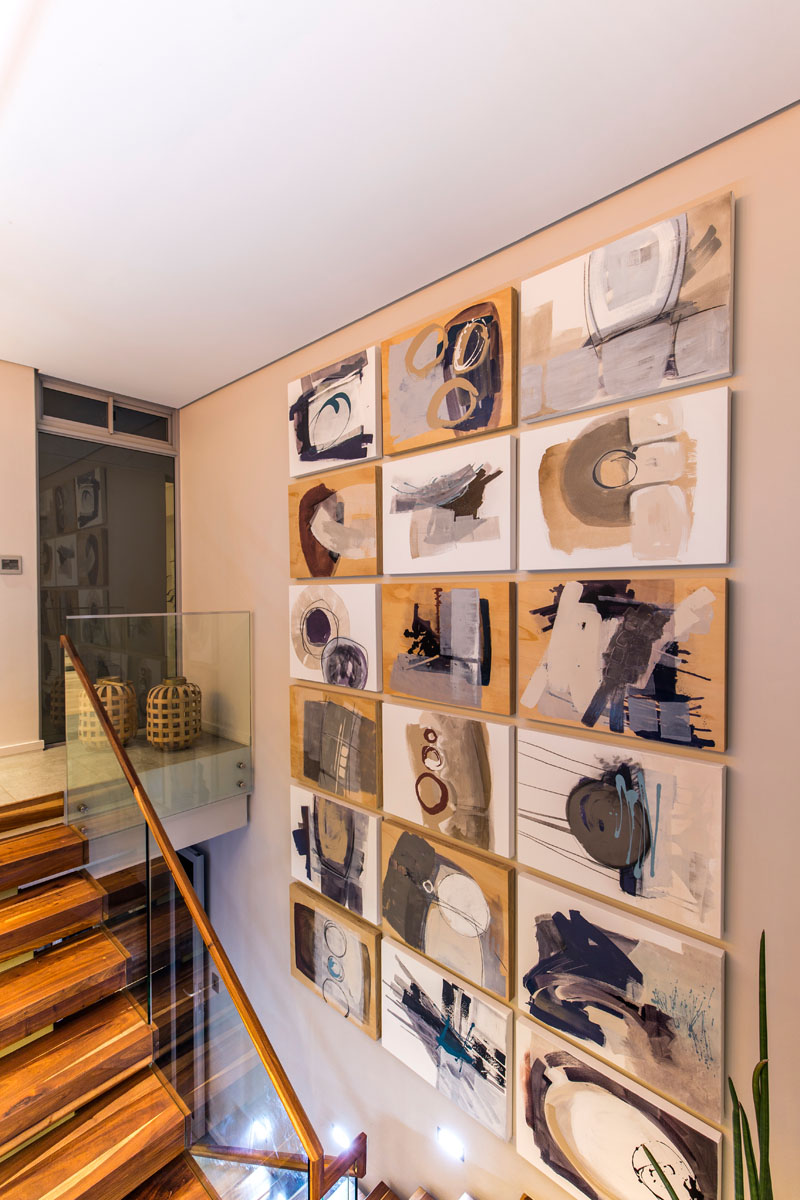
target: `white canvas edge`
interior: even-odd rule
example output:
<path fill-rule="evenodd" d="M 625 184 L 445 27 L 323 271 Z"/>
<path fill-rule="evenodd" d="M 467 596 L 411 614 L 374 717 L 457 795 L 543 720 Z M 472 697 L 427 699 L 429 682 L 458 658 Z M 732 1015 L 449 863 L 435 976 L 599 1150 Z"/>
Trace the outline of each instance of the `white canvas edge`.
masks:
<path fill-rule="evenodd" d="M 289 475 L 290 479 L 298 479 L 311 474 L 320 474 L 333 470 L 359 466 L 382 457 L 381 367 L 381 357 L 379 344 L 362 348 L 367 355 L 367 366 L 372 372 L 374 383 L 374 393 L 372 399 L 375 424 L 374 433 L 373 450 L 359 460 L 343 459 L 334 459 L 305 464 L 298 457 L 292 422 L 288 420 L 288 414 L 292 405 L 302 392 L 298 386 L 300 379 L 293 379 L 287 386 L 287 414 L 288 429 Z M 356 350 L 316 369 L 325 369 L 360 351 Z"/>
<path fill-rule="evenodd" d="M 311 579 L 289 584 L 289 620 L 290 624 L 289 647 L 289 679 L 312 683 L 324 689 L 330 689 L 334 692 L 352 692 L 357 695 L 366 694 L 379 694 L 382 690 L 383 665 L 382 652 L 381 595 L 379 584 L 356 582 L 331 583 L 326 579 Z M 311 587 L 330 588 L 336 593 L 352 588 L 372 589 L 374 593 L 374 657 L 369 664 L 367 686 L 362 689 L 350 689 L 327 683 L 318 672 L 313 672 L 302 664 L 296 654 L 291 637 L 291 615 L 294 598 L 301 591 Z"/>
<path fill-rule="evenodd" d="M 730 389 L 726 386 L 674 397 L 664 396 L 664 400 L 676 400 L 682 404 L 698 400 L 721 405 L 720 438 L 717 432 L 701 428 L 696 437 L 699 458 L 706 464 L 695 488 L 693 500 L 693 518 L 686 549 L 678 558 L 635 558 L 628 544 L 598 548 L 579 548 L 572 553 L 550 546 L 547 524 L 542 511 L 538 483 L 539 466 L 545 449 L 556 442 L 555 436 L 548 437 L 552 429 L 563 424 L 567 436 L 570 426 L 577 428 L 603 416 L 600 412 L 578 420 L 551 420 L 548 424 L 521 431 L 519 479 L 520 513 L 518 562 L 520 570 L 563 570 L 651 568 L 683 566 L 726 565 L 729 560 L 729 529 Z M 718 495 L 714 495 L 713 477 L 719 478 Z M 702 552 L 703 547 L 712 544 L 715 548 L 709 555 Z M 529 502 L 522 506 L 523 490 Z M 652 398 L 651 403 L 658 403 L 662 396 Z M 696 405 L 689 404 L 690 413 Z M 627 402 L 618 402 L 627 408 Z"/>
<path fill-rule="evenodd" d="M 643 927 L 643 937 L 655 945 L 684 940 L 697 951 L 704 951 L 710 960 L 716 960 L 719 972 L 719 1090 L 713 1095 L 717 1105 L 710 1119 L 721 1121 L 724 1109 L 726 1040 L 725 1033 L 725 998 L 726 954 L 724 949 L 669 927 L 644 920 L 631 913 L 582 895 L 527 872 L 517 870 L 516 917 L 516 958 L 515 1007 L 526 1019 L 553 1033 L 552 1027 L 544 1025 L 523 1009 L 524 990 L 523 942 L 521 890 L 531 884 L 562 897 L 565 905 L 579 908 L 581 913 L 598 909 L 602 921 L 610 920 L 610 930 L 625 936 L 636 936 L 637 927 Z M 599 1047 L 596 1053 L 589 1052 L 590 1061 L 598 1063 L 602 1069 L 627 1071 L 604 1057 Z M 641 1080 L 631 1072 L 625 1078 L 635 1080 L 639 1087 L 650 1092 L 652 1085 Z M 577 1044 L 583 1049 L 583 1044 L 572 1041 L 568 1035 L 563 1035 L 563 1040 L 572 1048 Z"/>
<path fill-rule="evenodd" d="M 516 1063 L 514 1039 L 516 1022 L 516 1015 L 513 1009 L 485 991 L 479 986 L 461 977 L 458 973 L 430 960 L 384 934 L 381 946 L 381 997 L 380 1001 L 381 1017 L 381 1042 L 384 1049 L 404 1064 L 419 1078 L 435 1090 L 442 1100 L 452 1104 L 460 1114 L 476 1122 L 495 1136 L 500 1136 L 477 1119 L 469 1114 L 454 1101 L 450 1100 L 403 1058 L 386 1044 L 386 1032 L 387 990 L 385 986 L 386 963 L 390 954 L 400 958 L 407 957 L 414 964 L 428 970 L 436 976 L 451 977 L 469 993 L 505 1020 L 507 1053 L 506 1066 L 506 1091 L 505 1142 L 511 1141 L 514 1135 L 513 1120 L 514 1101 L 516 1092 Z"/>
<path fill-rule="evenodd" d="M 383 787 L 383 810 L 386 815 L 395 817 L 456 846 L 481 853 L 480 848 L 450 837 L 446 834 L 413 820 L 387 804 L 387 797 L 392 790 L 386 779 L 390 768 L 386 748 L 387 728 L 386 711 L 405 709 L 411 712 L 435 711 L 464 720 L 480 720 L 488 726 L 490 742 L 493 730 L 509 729 L 508 746 L 508 762 L 505 761 L 505 754 L 498 753 L 498 759 L 502 758 L 504 768 L 507 772 L 507 804 L 496 808 L 497 814 L 502 817 L 505 837 L 502 843 L 508 850 L 501 849 L 500 826 L 496 826 L 497 846 L 489 852 L 511 860 L 516 858 L 516 803 L 517 727 L 468 710 L 448 711 L 434 704 L 428 705 L 398 702 L 387 700 L 383 702 L 381 728 Z M 389 725 L 395 717 L 389 716 Z"/>
<path fill-rule="evenodd" d="M 518 1154 L 578 1200 L 587 1200 L 587 1193 L 578 1189 L 553 1169 L 547 1166 L 539 1156 L 533 1157 L 522 1145 L 523 1139 L 532 1144 L 533 1135 L 525 1120 L 525 1107 L 521 1091 L 521 1066 L 523 1053 L 528 1046 L 531 1033 L 555 1051 L 566 1051 L 583 1063 L 639 1097 L 712 1142 L 717 1147 L 717 1173 L 715 1195 L 705 1200 L 722 1200 L 722 1132 L 716 1128 L 593 1057 L 528 1017 L 521 1015 L 515 1020 L 515 1086 L 520 1092 L 515 1099 L 516 1114 L 514 1144 Z M 534 1156 L 537 1149 L 533 1146 Z"/>
<path fill-rule="evenodd" d="M 381 819 L 380 814 L 317 790 L 292 781 L 290 785 L 289 823 L 291 877 L 321 896 L 323 892 L 304 873 L 293 843 L 296 807 L 302 802 L 301 797 L 321 796 L 325 799 L 364 816 L 368 819 L 368 846 L 374 862 L 369 874 L 369 895 L 364 891 L 364 914 L 358 914 L 343 906 L 339 906 L 347 913 L 380 928 L 381 922 Z M 374 916 L 367 916 L 368 900 Z M 337 904 L 329 898 L 323 897 L 328 903 Z"/>
<path fill-rule="evenodd" d="M 517 537 L 516 516 L 517 470 L 515 447 L 516 438 L 508 433 L 495 437 L 477 438 L 461 444 L 438 446 L 427 451 L 410 455 L 397 455 L 384 464 L 381 474 L 381 513 L 384 575 L 408 575 L 421 576 L 441 574 L 467 574 L 505 572 L 515 570 Z M 506 448 L 499 452 L 508 456 L 508 505 L 506 510 L 508 534 L 508 553 L 503 555 L 504 561 L 488 565 L 481 563 L 462 565 L 462 553 L 457 547 L 445 554 L 431 556 L 430 560 L 414 560 L 404 543 L 401 547 L 400 540 L 394 533 L 395 525 L 389 525 L 391 482 L 402 471 L 405 463 L 438 455 L 474 457 L 469 452 L 489 442 L 506 442 Z M 430 561 L 430 569 L 423 569 L 417 564 L 421 561 Z M 483 543 L 474 543 L 479 548 Z"/>

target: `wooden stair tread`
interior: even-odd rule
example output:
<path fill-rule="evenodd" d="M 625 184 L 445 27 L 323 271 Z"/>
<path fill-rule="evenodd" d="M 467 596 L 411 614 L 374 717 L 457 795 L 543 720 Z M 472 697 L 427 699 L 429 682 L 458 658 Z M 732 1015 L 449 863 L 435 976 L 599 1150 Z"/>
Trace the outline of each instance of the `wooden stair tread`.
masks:
<path fill-rule="evenodd" d="M 420 1187 L 413 1194 L 409 1200 L 435 1200 L 425 1189 Z"/>
<path fill-rule="evenodd" d="M 168 1163 L 184 1147 L 187 1133 L 187 1114 L 153 1071 L 147 1070 L 91 1103 L 69 1120 L 0 1164 L 0 1192 L 5 1200 L 109 1200 L 123 1200 L 131 1190 Z"/>
<path fill-rule="evenodd" d="M 56 822 L 63 823 L 64 815 L 64 795 L 62 791 L 23 800 L 14 801 L 0 806 L 0 834 L 5 834 L 35 825 L 40 825 L 46 822 Z"/>
<path fill-rule="evenodd" d="M 41 947 L 50 942 L 91 927 L 101 922 L 104 915 L 104 895 L 89 875 L 82 871 L 25 889 L 15 896 L 0 901 L 0 959 Z"/>
<path fill-rule="evenodd" d="M 96 878 L 108 897 L 108 917 L 113 918 L 132 911 L 144 905 L 146 901 L 146 888 L 147 868 L 145 863 L 140 863 Z M 172 877 L 164 859 L 161 858 L 150 862 L 151 897 L 154 904 L 164 898 L 169 892 Z"/>
<path fill-rule="evenodd" d="M 193 923 L 189 912 L 182 900 L 176 905 L 167 904 L 156 906 L 151 912 L 151 958 L 153 972 L 158 971 L 191 949 L 191 934 Z M 109 926 L 110 931 L 117 937 L 131 957 L 132 979 L 138 978 L 145 970 L 147 951 L 147 928 L 144 911 Z"/>
<path fill-rule="evenodd" d="M 367 1200 L 398 1200 L 397 1196 L 386 1183 L 380 1182 L 367 1197 Z"/>
<path fill-rule="evenodd" d="M 192 1165 L 188 1155 L 185 1151 L 128 1194 L 125 1200 L 210 1200 L 220 1200 L 208 1182 L 201 1182 Z"/>
<path fill-rule="evenodd" d="M 0 974 L 0 1050 L 48 1025 L 72 1014 L 124 987 L 127 980 L 128 959 L 120 947 L 101 930 L 86 937 L 51 950 L 27 962 L 15 966 Z"/>
<path fill-rule="evenodd" d="M 34 882 L 49 876 L 76 869 L 84 865 L 88 856 L 88 842 L 73 826 L 60 824 L 21 834 L 0 841 L 0 891 Z"/>
<path fill-rule="evenodd" d="M 50 1033 L 0 1059 L 0 1155 L 37 1133 L 149 1064 L 153 1054 L 153 1029 L 125 993 L 118 993 L 61 1023 Z"/>

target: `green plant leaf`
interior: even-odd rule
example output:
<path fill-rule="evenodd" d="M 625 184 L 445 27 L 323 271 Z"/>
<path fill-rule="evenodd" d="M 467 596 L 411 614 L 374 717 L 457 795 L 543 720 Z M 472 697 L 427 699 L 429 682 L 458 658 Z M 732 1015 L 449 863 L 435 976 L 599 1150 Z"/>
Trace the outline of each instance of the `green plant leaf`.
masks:
<path fill-rule="evenodd" d="M 732 1129 L 733 1147 L 735 1200 L 744 1200 L 744 1185 L 742 1139 L 740 1114 L 741 1108 L 733 1082 L 730 1076 L 728 1080 L 732 1101 Z"/>
<path fill-rule="evenodd" d="M 747 1169 L 750 1200 L 762 1200 L 758 1176 L 756 1166 L 755 1157 L 748 1116 L 740 1104 L 740 1112 L 743 1137 L 745 1162 Z"/>
<path fill-rule="evenodd" d="M 661 1167 L 646 1145 L 641 1145 L 644 1152 L 657 1174 L 667 1193 L 669 1200 L 679 1200 L 678 1196 Z"/>
<path fill-rule="evenodd" d="M 762 931 L 759 954 L 759 1060 L 768 1060 L 768 1034 L 766 988 L 766 967 L 765 932 Z"/>

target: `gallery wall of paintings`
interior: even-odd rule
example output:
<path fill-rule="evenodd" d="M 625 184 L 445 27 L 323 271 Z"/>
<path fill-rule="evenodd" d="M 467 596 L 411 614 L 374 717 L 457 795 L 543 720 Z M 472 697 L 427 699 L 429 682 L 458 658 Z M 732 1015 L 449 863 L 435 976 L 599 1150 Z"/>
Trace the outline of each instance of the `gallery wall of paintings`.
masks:
<path fill-rule="evenodd" d="M 733 200 L 726 192 L 496 293 L 477 297 L 291 383 L 288 395 L 291 731 L 291 969 L 295 977 L 451 1101 L 576 1197 L 639 1196 L 651 1154 L 704 1200 L 718 1198 L 724 1064 L 723 854 L 730 397 L 721 380 L 732 373 Z"/>

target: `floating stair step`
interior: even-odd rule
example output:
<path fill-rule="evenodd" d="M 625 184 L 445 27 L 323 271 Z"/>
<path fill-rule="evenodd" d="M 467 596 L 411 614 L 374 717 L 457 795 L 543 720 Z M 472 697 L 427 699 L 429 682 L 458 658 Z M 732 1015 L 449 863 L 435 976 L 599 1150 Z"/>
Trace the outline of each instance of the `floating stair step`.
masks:
<path fill-rule="evenodd" d="M 0 892 L 81 867 L 87 860 L 88 842 L 73 826 L 56 825 L 19 835 L 0 841 Z"/>
<path fill-rule="evenodd" d="M 151 951 L 153 972 L 158 971 L 176 961 L 191 949 L 192 918 L 182 900 L 175 905 L 168 903 L 156 906 L 152 911 L 151 928 Z M 139 979 L 146 969 L 147 955 L 147 926 L 143 911 L 111 926 L 111 930 L 131 956 L 132 979 Z"/>
<path fill-rule="evenodd" d="M 136 1072 L 144 1069 L 152 1061 L 154 1032 L 139 1010 L 124 993 L 120 993 L 64 1021 L 52 1032 L 0 1059 L 0 1156 Z"/>
<path fill-rule="evenodd" d="M 399 1200 L 396 1195 L 386 1183 L 380 1182 L 367 1197 L 367 1200 Z"/>
<path fill-rule="evenodd" d="M 10 803 L 0 807 L 0 836 L 33 826 L 41 825 L 47 822 L 63 822 L 64 814 L 64 796 L 62 791 Z"/>
<path fill-rule="evenodd" d="M 54 1022 L 71 1015 L 123 988 L 127 981 L 128 957 L 120 946 L 103 932 L 99 931 L 81 939 L 56 948 L 0 974 L 0 1050 Z"/>
<path fill-rule="evenodd" d="M 16 896 L 0 901 L 0 959 L 4 959 L 42 946 L 100 923 L 104 918 L 105 896 L 92 878 L 82 871 L 23 890 Z"/>
<path fill-rule="evenodd" d="M 409 1200 L 435 1200 L 424 1188 L 418 1188 L 413 1194 Z"/>
<path fill-rule="evenodd" d="M 0 1163 L 0 1194 L 4 1200 L 104 1200 L 124 1200 L 128 1193 L 173 1159 L 186 1144 L 188 1112 L 153 1070 L 147 1070 L 100 1097 L 60 1126 Z"/>
<path fill-rule="evenodd" d="M 146 887 L 147 869 L 144 862 L 98 877 L 97 881 L 108 896 L 108 915 L 110 919 L 132 912 L 146 903 Z M 171 883 L 171 875 L 165 861 L 160 859 L 150 863 L 151 897 L 153 903 L 157 903 L 169 894 Z"/>
<path fill-rule="evenodd" d="M 184 1153 L 174 1159 L 163 1168 L 127 1195 L 126 1200 L 210 1200 L 219 1200 L 218 1196 L 209 1183 L 201 1181 L 194 1169 L 188 1154 Z"/>

